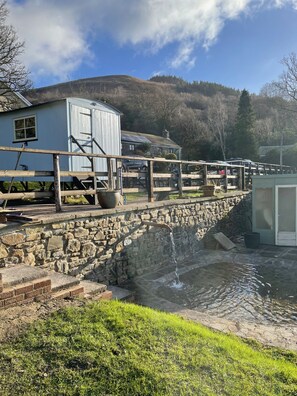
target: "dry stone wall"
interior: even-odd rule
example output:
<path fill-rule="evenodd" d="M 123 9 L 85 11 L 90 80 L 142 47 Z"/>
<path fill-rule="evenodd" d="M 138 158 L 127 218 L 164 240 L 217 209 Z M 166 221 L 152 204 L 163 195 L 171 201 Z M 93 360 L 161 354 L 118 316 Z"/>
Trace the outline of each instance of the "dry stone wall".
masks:
<path fill-rule="evenodd" d="M 211 236 L 214 232 L 223 231 L 229 236 L 244 233 L 250 226 L 249 221 L 251 209 L 251 201 L 250 194 L 238 194 L 227 198 L 207 200 L 203 199 L 174 201 L 117 208 L 116 210 L 97 210 L 87 213 L 83 212 L 45 219 L 38 225 L 28 225 L 20 227 L 2 229 L 0 233 L 0 267 L 18 264 L 25 264 L 44 267 L 82 278 L 113 284 L 120 284 L 127 279 L 161 267 L 171 263 L 171 247 L 169 229 L 143 225 L 143 221 L 168 224 L 172 228 L 178 255 L 180 260 L 193 256 L 204 244 L 213 241 Z"/>

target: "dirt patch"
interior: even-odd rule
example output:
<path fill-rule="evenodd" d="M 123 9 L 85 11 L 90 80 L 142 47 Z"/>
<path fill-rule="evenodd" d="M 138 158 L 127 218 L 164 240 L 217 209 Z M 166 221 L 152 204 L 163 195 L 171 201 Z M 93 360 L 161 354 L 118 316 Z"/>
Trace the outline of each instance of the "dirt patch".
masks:
<path fill-rule="evenodd" d="M 72 306 L 80 307 L 86 305 L 87 301 L 76 299 L 61 299 L 57 300 L 51 300 L 44 302 L 35 302 L 5 309 L 0 311 L 0 342 L 8 341 L 20 335 L 30 324 L 39 319 L 46 319 L 51 313 L 59 310 L 65 307 Z"/>

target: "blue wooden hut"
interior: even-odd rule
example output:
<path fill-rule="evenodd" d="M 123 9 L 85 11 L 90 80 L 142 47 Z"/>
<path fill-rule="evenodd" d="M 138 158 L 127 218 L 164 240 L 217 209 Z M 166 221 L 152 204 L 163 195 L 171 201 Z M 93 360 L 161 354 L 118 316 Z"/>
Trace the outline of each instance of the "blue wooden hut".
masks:
<path fill-rule="evenodd" d="M 121 155 L 121 141 L 120 112 L 113 107 L 103 102 L 79 98 L 66 98 L 19 109 L 0 113 L 0 146 L 21 146 L 26 143 L 30 148 L 66 151 L 117 155 Z M 52 170 L 52 157 L 44 155 L 35 155 L 24 153 L 19 164 L 24 168 L 31 170 Z M 70 157 L 62 156 L 60 164 L 61 170 L 70 171 L 84 171 L 91 170 L 92 165 L 87 157 Z M 0 169 L 14 169 L 16 163 L 17 153 L 2 152 L 0 158 Z M 105 158 L 94 160 L 93 171 L 107 171 L 107 166 Z"/>

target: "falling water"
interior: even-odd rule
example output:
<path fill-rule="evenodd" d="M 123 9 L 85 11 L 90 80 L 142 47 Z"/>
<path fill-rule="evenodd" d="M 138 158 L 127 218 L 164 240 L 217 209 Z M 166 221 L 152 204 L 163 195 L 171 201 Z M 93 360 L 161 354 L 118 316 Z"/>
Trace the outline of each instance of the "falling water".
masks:
<path fill-rule="evenodd" d="M 170 231 L 171 248 L 172 252 L 172 261 L 175 266 L 175 279 L 172 283 L 171 286 L 178 289 L 183 287 L 183 283 L 180 281 L 178 265 L 176 250 L 175 242 L 174 240 L 173 231 Z"/>

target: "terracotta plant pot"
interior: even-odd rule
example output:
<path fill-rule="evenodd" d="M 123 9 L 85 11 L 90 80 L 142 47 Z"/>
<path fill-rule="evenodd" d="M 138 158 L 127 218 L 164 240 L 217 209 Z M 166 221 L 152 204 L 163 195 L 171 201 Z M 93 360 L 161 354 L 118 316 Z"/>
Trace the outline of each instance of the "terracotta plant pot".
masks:
<path fill-rule="evenodd" d="M 201 189 L 204 195 L 204 196 L 209 197 L 214 196 L 215 192 L 215 186 L 213 185 L 203 185 Z"/>
<path fill-rule="evenodd" d="M 121 198 L 121 194 L 119 190 L 106 190 L 104 191 L 99 191 L 98 194 L 98 198 L 100 206 L 104 209 L 115 208 L 119 203 Z"/>

